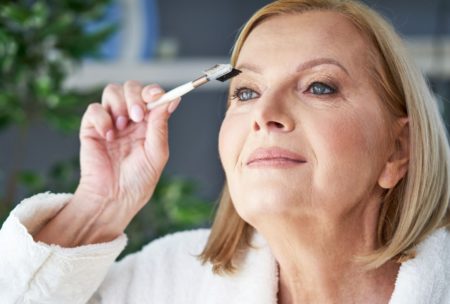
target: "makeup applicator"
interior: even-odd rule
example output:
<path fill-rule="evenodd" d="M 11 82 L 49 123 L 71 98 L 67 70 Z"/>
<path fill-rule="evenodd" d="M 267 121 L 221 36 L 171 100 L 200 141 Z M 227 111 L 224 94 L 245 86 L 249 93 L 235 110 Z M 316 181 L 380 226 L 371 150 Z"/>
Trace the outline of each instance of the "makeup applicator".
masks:
<path fill-rule="evenodd" d="M 204 71 L 202 76 L 194 80 L 179 86 L 169 91 L 163 95 L 157 100 L 146 105 L 149 110 L 172 101 L 177 98 L 208 82 L 213 79 L 220 80 L 218 81 L 224 82 L 229 79 L 238 75 L 241 71 L 232 67 L 230 64 L 218 64 Z"/>

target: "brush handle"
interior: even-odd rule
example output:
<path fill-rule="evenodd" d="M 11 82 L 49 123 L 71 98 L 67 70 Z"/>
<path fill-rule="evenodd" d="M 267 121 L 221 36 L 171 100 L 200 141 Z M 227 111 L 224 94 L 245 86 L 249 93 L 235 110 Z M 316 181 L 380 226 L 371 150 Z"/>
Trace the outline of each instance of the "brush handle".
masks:
<path fill-rule="evenodd" d="M 195 88 L 193 83 L 189 82 L 184 84 L 173 89 L 166 93 L 157 100 L 153 102 L 147 104 L 147 109 L 151 110 L 159 106 L 170 102 L 177 98 L 182 96 L 187 93 L 191 91 Z"/>

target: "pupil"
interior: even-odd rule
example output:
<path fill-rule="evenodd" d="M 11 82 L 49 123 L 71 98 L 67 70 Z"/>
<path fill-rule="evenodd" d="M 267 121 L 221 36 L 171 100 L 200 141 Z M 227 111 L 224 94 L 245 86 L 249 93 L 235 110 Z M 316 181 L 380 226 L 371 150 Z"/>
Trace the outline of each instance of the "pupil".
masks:
<path fill-rule="evenodd" d="M 334 93 L 334 89 L 324 84 L 318 83 L 314 83 L 312 86 L 311 90 L 313 94 L 317 95 L 321 95 L 330 94 Z"/>
<path fill-rule="evenodd" d="M 243 99 L 243 100 L 251 98 L 251 93 L 247 90 L 246 90 L 242 92 L 241 95 L 241 99 Z"/>
<path fill-rule="evenodd" d="M 322 85 L 316 84 L 314 87 L 314 93 L 317 94 L 323 94 L 326 90 L 326 88 Z"/>

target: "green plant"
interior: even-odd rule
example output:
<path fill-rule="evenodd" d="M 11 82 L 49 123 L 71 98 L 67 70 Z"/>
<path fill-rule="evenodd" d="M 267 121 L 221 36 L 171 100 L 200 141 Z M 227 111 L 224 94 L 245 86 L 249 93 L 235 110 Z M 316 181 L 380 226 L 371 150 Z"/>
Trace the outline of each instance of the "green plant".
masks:
<path fill-rule="evenodd" d="M 97 56 L 99 47 L 115 30 L 116 25 L 112 24 L 87 31 L 88 26 L 103 16 L 112 0 L 100 0 L 95 2 L 84 0 L 49 1 L 43 0 L 26 0 L 12 1 L 4 0 L 0 5 L 0 80 L 0 130 L 15 124 L 20 129 L 19 136 L 12 147 L 15 156 L 10 174 L 4 178 L 3 195 L 0 196 L 0 201 L 8 210 L 14 200 L 21 174 L 21 165 L 24 155 L 24 144 L 27 140 L 30 125 L 39 120 L 43 120 L 50 123 L 59 130 L 72 131 L 78 128 L 82 110 L 89 99 L 84 98 L 96 92 L 76 92 L 65 89 L 63 85 L 70 68 L 87 56 Z"/>
<path fill-rule="evenodd" d="M 33 171 L 22 170 L 21 164 L 26 156 L 24 148 L 30 128 L 35 121 L 43 121 L 64 132 L 76 132 L 79 128 L 81 115 L 89 101 L 99 99 L 101 92 L 99 88 L 85 93 L 64 89 L 64 81 L 72 68 L 87 56 L 99 56 L 99 47 L 116 30 L 116 24 L 111 24 L 87 30 L 89 25 L 103 17 L 107 8 L 114 0 L 101 0 L 95 1 L 79 0 L 50 1 L 46 0 L 4 0 L 0 5 L 0 81 L 0 131 L 12 126 L 20 128 L 20 137 L 8 147 L 14 149 L 13 170 L 6 175 L 0 169 L 0 224 L 13 207 L 18 186 L 25 188 L 28 195 L 48 190 L 56 192 L 73 192 L 77 184 L 79 176 L 79 165 L 78 156 L 70 157 L 65 161 L 54 164 L 45 175 L 40 175 Z M 194 183 L 185 179 L 164 176 L 158 185 L 151 202 L 147 204 L 130 225 L 127 230 L 130 240 L 127 252 L 136 250 L 155 237 L 178 230 L 192 228 L 207 224 L 211 213 L 212 204 L 196 196 Z"/>

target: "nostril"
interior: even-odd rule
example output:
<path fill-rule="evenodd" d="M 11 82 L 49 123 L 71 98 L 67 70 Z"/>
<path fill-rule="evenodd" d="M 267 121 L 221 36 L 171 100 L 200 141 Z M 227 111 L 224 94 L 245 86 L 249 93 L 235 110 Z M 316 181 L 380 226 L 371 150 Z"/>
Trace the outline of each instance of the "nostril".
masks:
<path fill-rule="evenodd" d="M 271 126 L 278 129 L 283 129 L 284 127 L 285 126 L 281 123 L 276 121 L 272 121 L 268 122 L 268 124 L 269 128 Z"/>

